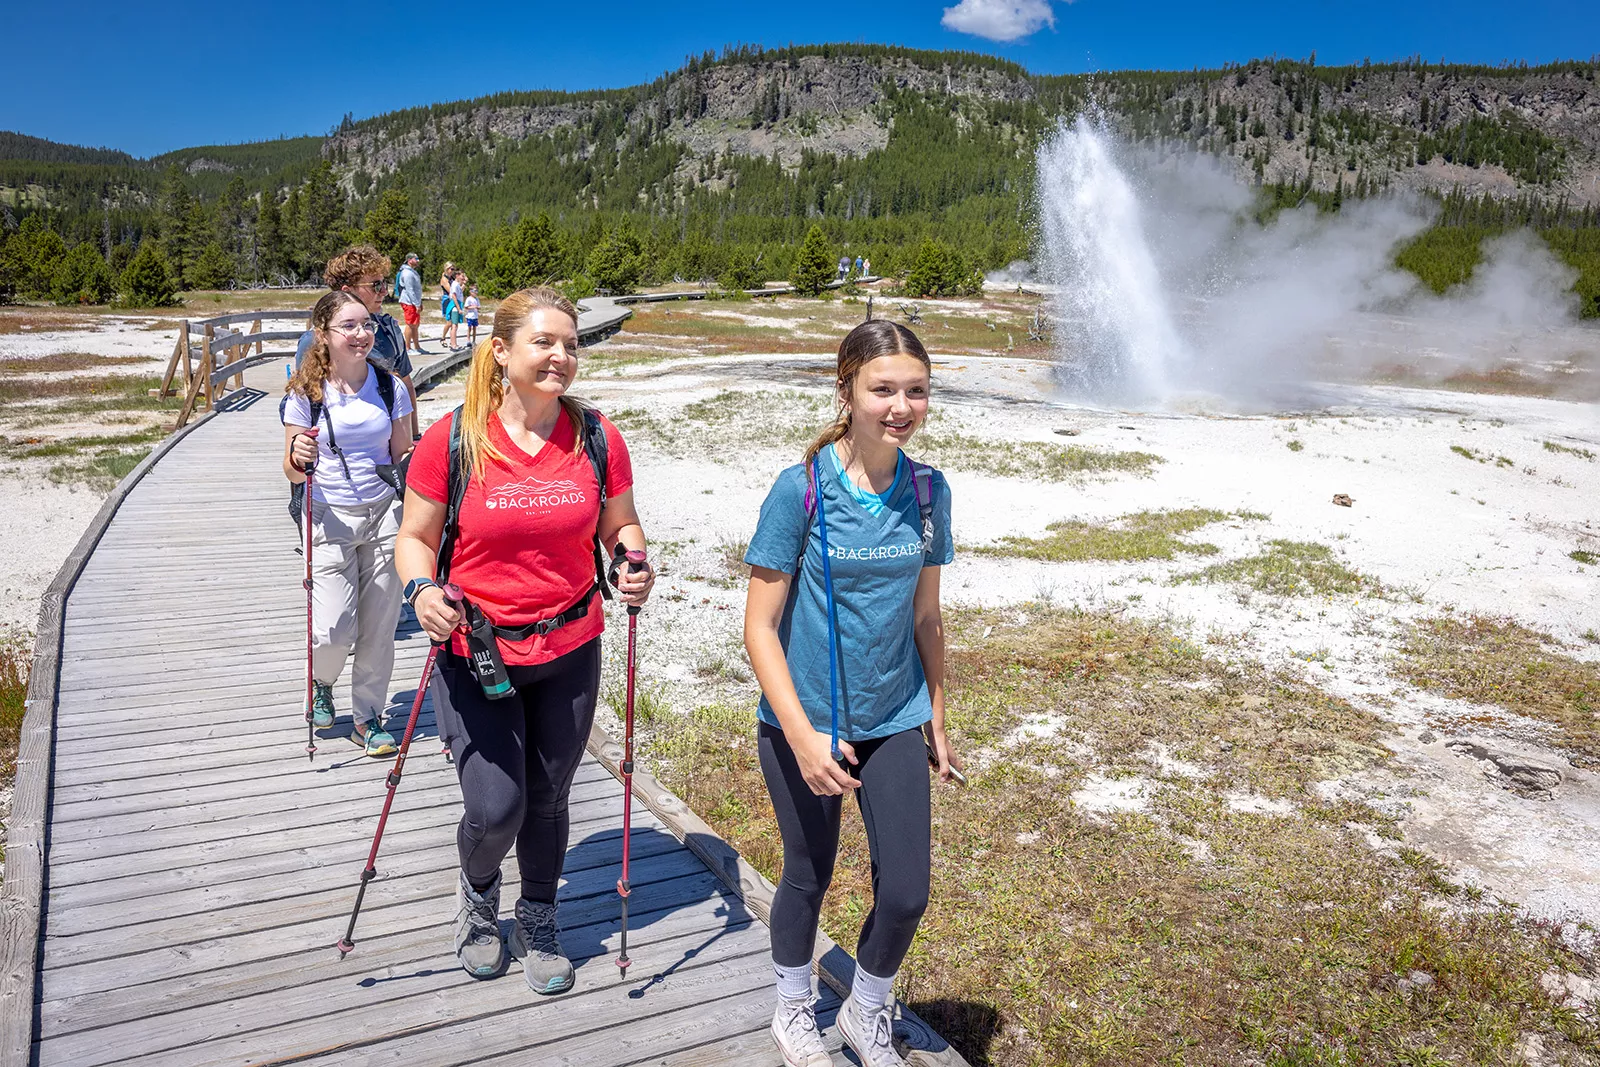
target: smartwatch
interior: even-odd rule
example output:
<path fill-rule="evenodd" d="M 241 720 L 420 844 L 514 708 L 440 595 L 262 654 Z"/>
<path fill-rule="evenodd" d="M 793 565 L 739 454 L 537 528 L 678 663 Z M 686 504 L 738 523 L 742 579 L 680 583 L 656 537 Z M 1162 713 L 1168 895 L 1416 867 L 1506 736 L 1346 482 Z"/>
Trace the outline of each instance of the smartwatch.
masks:
<path fill-rule="evenodd" d="M 437 583 L 431 579 L 424 577 L 414 579 L 406 583 L 403 591 L 406 602 L 414 608 L 416 598 L 423 589 L 431 587 L 438 588 Z"/>

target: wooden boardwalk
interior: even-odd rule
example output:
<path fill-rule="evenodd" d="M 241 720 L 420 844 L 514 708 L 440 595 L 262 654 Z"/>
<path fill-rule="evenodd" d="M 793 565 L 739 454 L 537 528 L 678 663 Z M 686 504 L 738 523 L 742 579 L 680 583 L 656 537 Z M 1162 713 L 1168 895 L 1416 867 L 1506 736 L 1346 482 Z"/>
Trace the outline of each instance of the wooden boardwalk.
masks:
<path fill-rule="evenodd" d="M 185 432 L 109 503 L 103 536 L 80 547 L 81 571 L 44 610 L 8 857 L 0 1064 L 76 1065 L 407 1064 L 762 1065 L 782 1062 L 766 1030 L 774 1003 L 764 917 L 771 887 L 655 781 L 637 779 L 629 981 L 616 971 L 621 798 L 613 746 L 598 734 L 573 788 L 571 845 L 561 890 L 564 945 L 577 963 L 577 989 L 557 999 L 530 994 L 516 965 L 498 981 L 474 982 L 454 964 L 451 941 L 459 791 L 426 705 L 349 959 L 336 952 L 375 824 L 389 762 L 365 759 L 348 740 L 348 685 L 338 687 L 339 722 L 322 735 L 314 763 L 303 754 L 304 590 L 279 456 L 276 396 L 245 390 Z M 405 614 L 398 633 L 392 716 L 408 708 L 428 646 Z M 909 1013 L 904 1022 L 931 1064 L 962 1062 Z M 824 938 L 817 951 L 826 980 L 847 981 L 850 961 Z M 55 692 L 37 672 L 53 673 L 50 614 L 59 608 L 61 627 Z M 837 993 L 824 987 L 822 1018 L 835 1051 Z M 276 367 L 248 375 L 270 388 Z"/>

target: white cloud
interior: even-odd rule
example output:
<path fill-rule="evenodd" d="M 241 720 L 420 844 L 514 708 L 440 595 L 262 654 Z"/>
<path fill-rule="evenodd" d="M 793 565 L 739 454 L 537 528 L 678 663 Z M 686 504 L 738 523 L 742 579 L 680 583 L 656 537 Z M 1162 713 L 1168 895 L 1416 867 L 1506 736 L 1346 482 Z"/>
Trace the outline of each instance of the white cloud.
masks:
<path fill-rule="evenodd" d="M 996 41 L 1012 41 L 1033 34 L 1045 26 L 1055 28 L 1055 20 L 1049 0 L 961 0 L 955 7 L 945 8 L 941 23 L 946 28 Z"/>

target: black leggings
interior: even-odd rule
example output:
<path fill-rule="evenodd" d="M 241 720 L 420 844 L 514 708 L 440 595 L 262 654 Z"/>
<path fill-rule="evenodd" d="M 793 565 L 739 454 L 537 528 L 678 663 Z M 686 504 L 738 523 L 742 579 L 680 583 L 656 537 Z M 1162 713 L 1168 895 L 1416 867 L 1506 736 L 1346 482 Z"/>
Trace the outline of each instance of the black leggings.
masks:
<path fill-rule="evenodd" d="M 562 872 L 568 839 L 568 796 L 574 775 L 583 758 L 595 712 L 600 676 L 600 642 L 599 637 L 544 665 L 507 667 L 516 696 L 491 701 L 485 696 L 468 661 L 447 650 L 438 656 L 438 684 L 431 690 L 438 701 L 442 733 L 451 741 L 465 810 L 456 835 L 461 865 L 474 888 L 487 888 L 515 841 L 521 881 L 521 897 L 553 904 Z"/>
<path fill-rule="evenodd" d="M 853 743 L 860 764 L 850 769 L 863 785 L 856 793 L 869 843 L 874 900 L 857 942 L 857 962 L 875 977 L 894 975 L 908 951 L 928 902 L 930 883 L 931 825 L 929 772 L 923 732 L 913 728 L 888 737 Z M 758 723 L 758 758 L 771 796 L 784 847 L 783 873 L 772 903 L 770 925 L 773 960 L 780 966 L 808 966 L 811 961 L 822 901 L 832 876 L 837 851 L 843 797 L 815 795 L 805 781 L 781 728 Z"/>

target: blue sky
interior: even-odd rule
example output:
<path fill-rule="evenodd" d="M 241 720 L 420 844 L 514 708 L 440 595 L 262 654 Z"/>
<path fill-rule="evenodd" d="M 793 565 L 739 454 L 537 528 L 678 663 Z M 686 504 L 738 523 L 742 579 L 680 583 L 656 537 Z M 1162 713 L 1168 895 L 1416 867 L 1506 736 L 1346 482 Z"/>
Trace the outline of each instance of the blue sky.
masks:
<path fill-rule="evenodd" d="M 1600 52 L 1600 8 L 1578 0 L 1524 0 L 1510 7 L 1481 0 L 1371 0 L 1205 3 L 1176 0 L 962 0 L 855 3 L 694 2 L 672 6 L 626 0 L 604 4 L 409 3 L 380 0 L 364 5 L 194 3 L 184 0 L 149 5 L 88 0 L 81 3 L 32 4 L 12 26 L 0 75 L 0 127 L 55 140 L 120 148 L 143 157 L 179 147 L 325 132 L 347 111 L 363 117 L 402 107 L 471 97 L 506 89 L 619 87 L 649 80 L 680 65 L 685 56 L 739 42 L 772 46 L 829 41 L 867 41 L 933 49 L 960 48 L 1007 56 L 1039 74 L 1139 68 L 1185 69 L 1272 55 L 1304 57 L 1314 50 L 1322 63 L 1394 60 L 1416 53 L 1431 61 L 1484 62 L 1586 58 Z"/>

